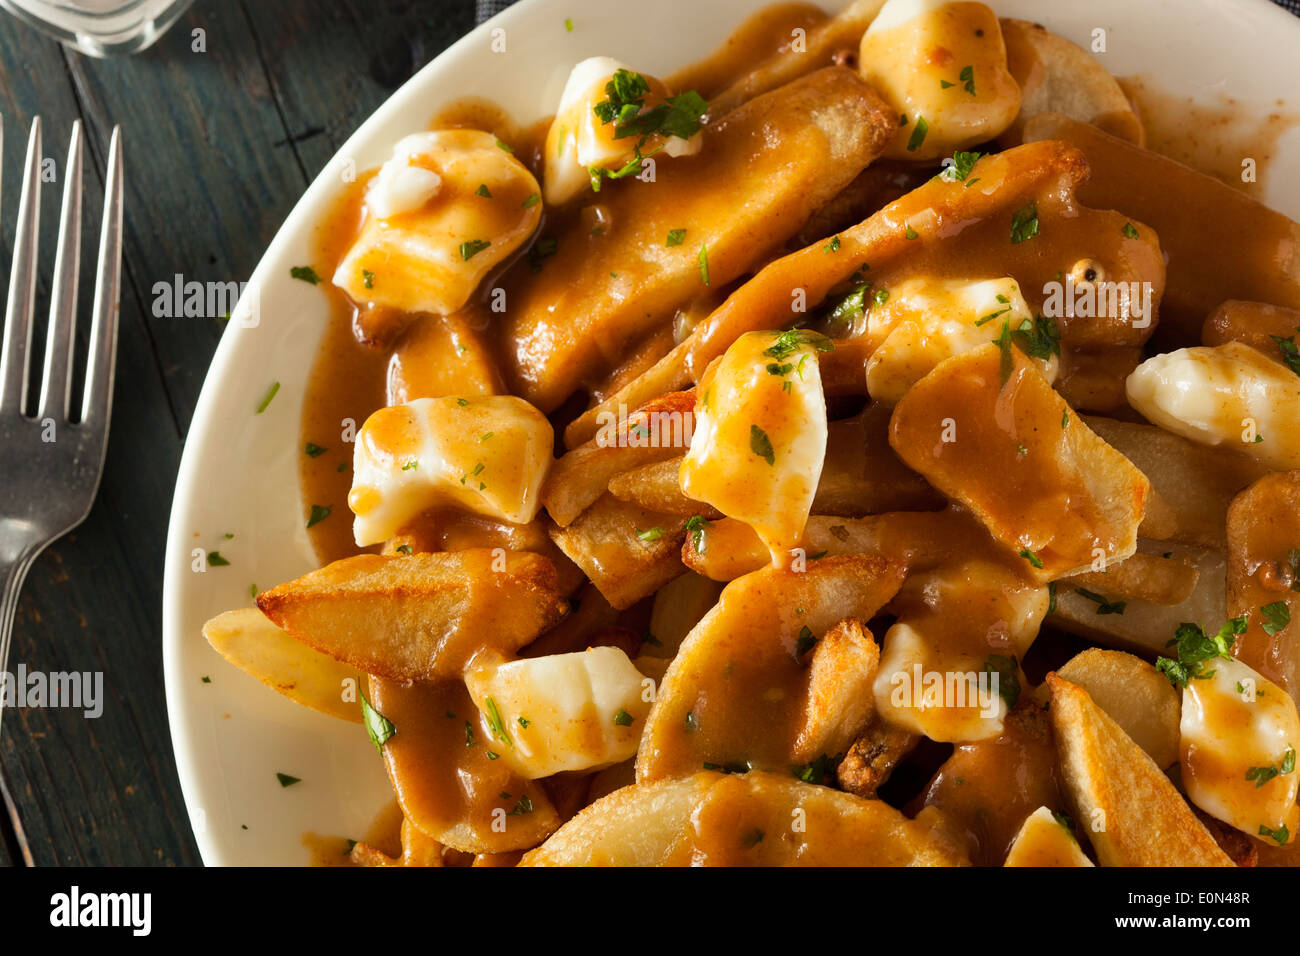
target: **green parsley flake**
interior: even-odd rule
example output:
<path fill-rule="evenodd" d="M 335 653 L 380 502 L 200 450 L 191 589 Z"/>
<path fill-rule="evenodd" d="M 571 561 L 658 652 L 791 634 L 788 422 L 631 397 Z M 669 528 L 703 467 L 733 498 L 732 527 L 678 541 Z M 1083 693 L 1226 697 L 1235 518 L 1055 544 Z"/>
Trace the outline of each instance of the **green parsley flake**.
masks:
<path fill-rule="evenodd" d="M 683 228 L 679 229 L 673 229 L 668 232 L 666 242 L 666 247 L 673 247 L 681 245 L 684 241 L 687 234 L 687 230 Z"/>
<path fill-rule="evenodd" d="M 280 383 L 275 380 L 257 407 L 256 414 L 261 414 L 268 408 L 272 401 L 276 396 L 280 388 Z"/>
<path fill-rule="evenodd" d="M 757 456 L 767 462 L 770 466 L 774 466 L 774 449 L 766 432 L 757 425 L 751 425 L 750 442 L 751 451 Z"/>
<path fill-rule="evenodd" d="M 459 250 L 462 260 L 467 261 L 480 252 L 490 247 L 491 243 L 490 241 L 479 239 L 464 241 L 459 245 Z"/>
<path fill-rule="evenodd" d="M 906 147 L 908 151 L 915 151 L 920 148 L 924 141 L 928 132 L 928 124 L 923 116 L 918 116 L 914 127 Z"/>
<path fill-rule="evenodd" d="M 322 279 L 311 266 L 296 266 L 291 268 L 290 273 L 292 278 L 314 285 L 321 283 Z"/>
<path fill-rule="evenodd" d="M 1031 201 L 1013 213 L 1010 235 L 1012 244 L 1018 244 L 1030 240 L 1039 234 L 1039 222 L 1036 201 Z"/>
<path fill-rule="evenodd" d="M 306 527 L 309 528 L 329 517 L 332 511 L 332 506 L 321 506 L 313 503 L 310 508 L 310 512 Z"/>
<path fill-rule="evenodd" d="M 375 745 L 377 752 L 382 753 L 383 744 L 392 737 L 396 730 L 395 726 L 383 715 L 373 708 L 363 692 L 360 692 L 360 698 L 363 721 L 371 742 Z"/>

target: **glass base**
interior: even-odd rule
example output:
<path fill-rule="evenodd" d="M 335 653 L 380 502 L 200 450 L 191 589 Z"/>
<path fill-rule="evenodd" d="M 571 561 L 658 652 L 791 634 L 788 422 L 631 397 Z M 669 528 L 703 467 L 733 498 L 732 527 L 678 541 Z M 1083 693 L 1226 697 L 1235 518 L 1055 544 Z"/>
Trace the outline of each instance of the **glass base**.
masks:
<path fill-rule="evenodd" d="M 24 22 L 70 46 L 92 56 L 105 57 L 130 54 L 141 51 L 157 41 L 194 0 L 0 0 L 0 8 L 9 12 Z"/>

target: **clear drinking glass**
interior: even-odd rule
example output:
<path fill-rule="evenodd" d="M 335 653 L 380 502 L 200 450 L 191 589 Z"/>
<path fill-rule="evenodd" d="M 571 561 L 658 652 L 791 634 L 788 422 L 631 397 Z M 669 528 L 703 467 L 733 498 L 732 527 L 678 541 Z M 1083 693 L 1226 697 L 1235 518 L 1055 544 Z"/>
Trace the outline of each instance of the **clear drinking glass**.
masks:
<path fill-rule="evenodd" d="M 152 45 L 194 0 L 0 0 L 0 6 L 31 25 L 88 54 L 101 57 L 136 52 Z"/>

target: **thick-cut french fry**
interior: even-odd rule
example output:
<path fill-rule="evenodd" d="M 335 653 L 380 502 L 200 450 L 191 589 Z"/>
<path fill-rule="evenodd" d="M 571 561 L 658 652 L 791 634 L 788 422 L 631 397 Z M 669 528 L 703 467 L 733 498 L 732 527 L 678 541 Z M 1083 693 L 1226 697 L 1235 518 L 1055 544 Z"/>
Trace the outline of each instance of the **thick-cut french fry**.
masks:
<path fill-rule="evenodd" d="M 542 503 L 557 525 L 565 528 L 606 492 L 610 479 L 621 472 L 681 455 L 690 442 L 693 425 L 695 402 L 694 389 L 661 396 L 647 403 L 621 421 L 614 419 L 601 427 L 596 436 L 558 459 L 551 468 L 541 494 Z"/>
<path fill-rule="evenodd" d="M 865 798 L 874 797 L 879 789 L 887 780 L 900 761 L 915 748 L 922 738 L 908 730 L 885 723 L 876 716 L 850 748 L 836 770 L 837 781 L 843 790 Z"/>
<path fill-rule="evenodd" d="M 1003 18 L 999 21 L 1006 48 L 1008 67 L 1022 90 L 1021 109 L 1016 121 L 998 141 L 1006 145 L 1021 143 L 1024 124 L 1027 119 L 1040 113 L 1060 113 L 1084 123 L 1091 123 L 1111 134 L 1141 146 L 1145 144 L 1145 131 L 1126 95 L 1115 78 L 1089 52 L 1038 24 L 1023 20 Z"/>
<path fill-rule="evenodd" d="M 651 368 L 619 387 L 615 393 L 589 408 L 565 428 L 564 438 L 566 447 L 573 450 L 593 438 L 599 430 L 602 422 L 617 417 L 620 408 L 638 408 L 657 397 L 686 389 L 693 381 L 686 368 L 687 342 L 684 341 L 657 362 Z"/>
<path fill-rule="evenodd" d="M 1233 298 L 1269 302 L 1300 309 L 1300 225 L 1212 177 L 1108 134 L 1095 126 L 1059 115 L 1044 113 L 1027 120 L 1024 140 L 1073 144 L 1085 154 L 1091 174 L 1079 187 L 1079 199 L 1095 207 L 1119 210 L 1148 224 L 1159 235 L 1169 263 L 1168 284 L 1159 300 L 1161 339 L 1181 346 L 1196 343 L 1204 317 L 1220 303 Z M 1205 223 L 1215 223 L 1216 242 L 1205 242 Z"/>
<path fill-rule="evenodd" d="M 1019 555 L 1044 581 L 1089 568 L 1100 555 L 1108 562 L 1132 555 L 1150 484 L 1135 467 L 1076 418 L 1021 349 L 1007 341 L 1001 349 L 995 343 L 945 360 L 911 389 L 894 409 L 890 440 L 902 459 L 947 495 L 970 508 L 1011 555 Z"/>
<path fill-rule="evenodd" d="M 1150 664 L 1130 654 L 1090 647 L 1069 661 L 1058 670 L 1059 677 L 1083 688 L 1097 706 L 1107 713 L 1160 768 L 1166 768 L 1178 761 L 1181 705 L 1179 696 L 1168 680 Z"/>
<path fill-rule="evenodd" d="M 1132 462 L 1150 481 L 1153 489 L 1171 510 L 1175 527 L 1168 534 L 1169 529 L 1151 529 L 1145 516 L 1139 532 L 1145 537 L 1174 541 L 1203 548 L 1223 550 L 1226 544 L 1225 526 L 1227 509 L 1232 497 L 1267 471 L 1259 462 L 1231 449 L 1206 447 L 1154 426 L 1094 416 L 1084 416 L 1085 424 Z"/>
<path fill-rule="evenodd" d="M 878 554 L 907 565 L 912 570 L 927 570 L 952 560 L 981 557 L 995 560 L 1003 553 L 984 528 L 963 509 L 952 508 L 939 512 L 893 512 L 856 519 L 813 515 L 805 530 L 804 548 L 811 561 L 829 555 Z M 687 536 L 682 559 L 695 572 L 719 581 L 728 581 L 762 567 L 771 558 L 751 528 L 731 518 L 710 522 Z"/>
<path fill-rule="evenodd" d="M 361 677 L 357 670 L 293 638 L 254 607 L 224 612 L 205 623 L 203 633 L 209 644 L 229 662 L 295 702 L 331 716 L 355 722 L 361 722 L 361 713 L 356 697 Z M 351 699 L 344 701 L 344 694 L 347 687 L 352 687 Z"/>
<path fill-rule="evenodd" d="M 490 757 L 501 746 L 459 679 L 435 683 L 394 681 L 372 676 L 369 684 L 371 707 L 393 725 L 394 731 L 381 746 L 384 762 L 403 814 L 428 837 L 457 850 L 473 853 L 497 853 L 535 846 L 561 823 L 558 815 L 540 782 L 523 779 L 503 760 Z"/>
<path fill-rule="evenodd" d="M 680 517 L 646 510 L 619 500 L 606 493 L 567 527 L 552 529 L 551 536 L 560 549 L 581 568 L 614 608 L 623 609 L 651 594 L 684 571 L 679 549 L 685 536 L 684 522 Z"/>
<path fill-rule="evenodd" d="M 844 753 L 870 721 L 872 714 L 872 700 L 866 690 L 875 679 L 880 657 L 880 649 L 861 622 L 848 617 L 828 631 L 814 647 L 808 672 L 807 702 L 802 724 L 795 739 L 792 755 L 796 764 L 808 764 L 823 755 Z"/>
<path fill-rule="evenodd" d="M 844 739 L 844 748 L 866 724 L 871 710 L 851 709 L 852 727 L 841 727 L 817 713 L 818 702 L 830 696 L 834 677 L 827 675 L 814 688 L 811 684 L 818 644 L 845 618 L 867 621 L 895 594 L 903 578 L 904 566 L 879 558 L 856 555 L 809 562 L 806 572 L 769 566 L 730 583 L 715 606 L 687 637 L 663 680 L 643 736 L 637 764 L 638 782 L 685 774 L 704 764 L 787 770 L 815 741 Z M 852 683 L 845 695 L 865 698 L 875 671 L 876 655 L 864 647 L 864 630 L 829 643 L 821 671 L 834 659 L 853 665 L 839 679 Z"/>
<path fill-rule="evenodd" d="M 1051 692 L 1050 714 L 1066 791 L 1073 809 L 1103 866 L 1229 866 L 1233 865 L 1158 766 L 1082 688 L 1050 672 L 1046 679 Z"/>
<path fill-rule="evenodd" d="M 1257 481 L 1235 498 L 1228 510 L 1227 614 L 1248 616 L 1248 630 L 1239 638 L 1233 651 L 1241 660 L 1286 689 L 1293 697 L 1300 696 L 1300 622 L 1300 591 L 1300 507 L 1300 471 L 1271 474 Z"/>
<path fill-rule="evenodd" d="M 1027 817 L 1011 846 L 1004 865 L 1008 867 L 1093 867 L 1094 865 L 1083 852 L 1067 823 L 1057 819 L 1049 808 L 1041 807 Z"/>
<path fill-rule="evenodd" d="M 684 777 L 625 787 L 597 801 L 559 829 L 546 843 L 525 855 L 523 866 L 663 866 L 686 865 L 731 866 L 955 866 L 967 864 L 964 856 L 921 820 L 910 820 L 881 800 L 868 800 L 799 781 L 786 774 L 749 773 L 740 776 L 703 772 Z"/>
<path fill-rule="evenodd" d="M 403 404 L 421 398 L 438 398 L 452 395 L 473 396 L 501 394 L 503 390 L 500 374 L 487 341 L 480 330 L 487 324 L 486 316 L 474 314 L 483 307 L 475 305 L 449 316 L 427 315 L 418 317 L 398 342 L 388 366 L 387 385 L 387 405 Z"/>
<path fill-rule="evenodd" d="M 1091 571 L 1074 574 L 1062 579 L 1063 584 L 1107 594 L 1113 600 L 1139 600 L 1158 605 L 1179 605 L 1190 599 L 1197 584 L 1199 573 L 1195 565 L 1173 557 L 1137 552 L 1122 561 L 1116 562 L 1099 572 Z"/>
<path fill-rule="evenodd" d="M 594 237 L 588 225 L 574 221 L 540 271 L 504 280 L 510 304 L 501 332 L 512 345 L 502 359 L 510 389 L 546 412 L 554 410 L 604 363 L 655 326 L 666 322 L 704 286 L 722 286 L 747 273 L 799 230 L 808 217 L 875 159 L 898 125 L 895 113 L 870 86 L 848 69 L 829 66 L 739 106 L 703 130 L 706 146 L 698 155 L 659 161 L 655 189 L 639 189 L 637 183 L 609 183 L 599 198 L 618 228 Z M 664 236 L 677 227 L 691 235 L 690 247 L 665 247 Z"/>
<path fill-rule="evenodd" d="M 591 646 L 592 638 L 601 630 L 616 624 L 619 614 L 592 583 L 587 582 L 569 602 L 571 612 L 551 629 L 519 651 L 521 657 L 532 657 L 579 651 Z"/>
<path fill-rule="evenodd" d="M 1115 346 L 1086 350 L 1071 349 L 1063 351 L 1059 375 L 1054 386 L 1069 406 L 1077 410 L 1101 413 L 1117 413 L 1129 409 L 1125 388 L 1127 376 L 1135 370 L 1142 360 L 1142 349 L 1134 346 Z"/>
<path fill-rule="evenodd" d="M 642 647 L 643 654 L 656 658 L 670 659 L 675 656 L 683 640 L 711 608 L 715 606 L 722 590 L 720 583 L 688 571 L 662 587 L 655 596 L 651 615 L 649 632 Z"/>
<path fill-rule="evenodd" d="M 721 512 L 705 502 L 690 498 L 681 491 L 679 474 L 684 455 L 625 471 L 612 477 L 609 482 L 608 490 L 614 497 L 650 510 L 686 517 L 697 515 L 710 520 L 721 517 Z"/>
<path fill-rule="evenodd" d="M 363 555 L 344 559 L 258 595 L 258 605 L 269 618 L 305 644 L 369 673 L 402 681 L 458 677 L 468 660 L 486 648 L 509 656 L 562 617 L 566 606 L 558 594 L 554 568 L 547 559 L 528 553 L 477 549 L 450 553 L 397 556 Z"/>
<path fill-rule="evenodd" d="M 1050 624 L 1104 645 L 1130 651 L 1148 658 L 1160 654 L 1169 655 L 1167 644 L 1174 636 L 1177 626 L 1183 622 L 1194 622 L 1215 632 L 1226 618 L 1225 593 L 1225 560 L 1222 552 L 1200 550 L 1156 542 L 1142 542 L 1142 547 L 1192 565 L 1198 574 L 1196 586 L 1186 600 L 1177 604 L 1159 604 L 1084 587 L 1082 591 L 1069 587 L 1066 579 L 1058 583 L 1055 613 L 1048 618 Z"/>

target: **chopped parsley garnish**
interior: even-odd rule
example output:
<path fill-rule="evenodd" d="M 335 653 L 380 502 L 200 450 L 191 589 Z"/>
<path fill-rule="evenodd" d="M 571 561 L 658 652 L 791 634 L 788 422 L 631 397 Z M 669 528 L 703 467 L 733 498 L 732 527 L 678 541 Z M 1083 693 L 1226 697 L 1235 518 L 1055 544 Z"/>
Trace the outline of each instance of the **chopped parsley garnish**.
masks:
<path fill-rule="evenodd" d="M 625 709 L 620 709 L 613 715 L 613 723 L 617 726 L 625 727 L 633 725 L 634 719 Z"/>
<path fill-rule="evenodd" d="M 522 208 L 527 209 L 531 208 L 537 205 L 541 200 L 539 193 L 535 192 L 529 195 L 522 203 Z"/>
<path fill-rule="evenodd" d="M 468 479 L 472 477 L 476 477 L 484 471 L 485 467 L 484 462 L 478 462 L 473 470 L 463 475 L 460 481 L 462 485 L 466 485 Z M 480 490 L 485 489 L 485 484 L 480 481 L 479 486 Z"/>
<path fill-rule="evenodd" d="M 314 504 L 310 507 L 309 517 L 306 526 L 308 529 L 329 517 L 332 511 L 332 506 L 322 506 Z"/>
<path fill-rule="evenodd" d="M 1261 613 L 1264 619 L 1262 627 L 1266 634 L 1273 636 L 1290 624 L 1290 614 L 1289 607 L 1285 601 L 1277 601 L 1261 607 Z"/>
<path fill-rule="evenodd" d="M 472 725 L 469 721 L 466 721 L 465 726 L 465 747 L 475 746 L 476 742 L 475 736 Z"/>
<path fill-rule="evenodd" d="M 1139 234 L 1137 230 L 1131 222 L 1126 222 L 1122 228 L 1122 233 L 1126 238 L 1133 239 L 1139 238 Z"/>
<path fill-rule="evenodd" d="M 830 321 L 840 324 L 847 325 L 866 312 L 866 303 L 865 299 L 869 286 L 865 285 L 860 285 L 848 293 L 834 306 L 829 314 Z"/>
<path fill-rule="evenodd" d="M 666 246 L 673 247 L 681 245 L 684 241 L 687 234 L 687 230 L 683 228 L 681 229 L 673 229 L 668 232 L 666 240 Z"/>
<path fill-rule="evenodd" d="M 1053 581 L 1048 583 L 1049 603 L 1047 614 L 1050 615 L 1056 611 L 1057 605 L 1057 582 Z"/>
<path fill-rule="evenodd" d="M 764 350 L 762 354 L 780 363 L 804 346 L 809 346 L 820 352 L 834 351 L 834 344 L 828 337 L 806 329 L 792 329 L 777 334 L 773 345 Z"/>
<path fill-rule="evenodd" d="M 211 683 L 211 679 L 210 676 L 204 675 L 201 679 L 202 682 L 206 684 Z"/>
<path fill-rule="evenodd" d="M 918 116 L 906 147 L 908 151 L 916 151 L 923 143 L 928 132 L 928 124 L 923 116 Z"/>
<path fill-rule="evenodd" d="M 489 188 L 485 183 L 479 185 L 475 192 L 478 195 L 487 198 L 493 198 Z"/>
<path fill-rule="evenodd" d="M 1032 322 L 1026 318 L 1012 334 L 1012 338 L 1029 357 L 1047 360 L 1053 355 L 1061 356 L 1060 335 L 1056 320 L 1039 314 Z"/>
<path fill-rule="evenodd" d="M 498 138 L 496 141 L 496 146 L 508 154 L 514 155 L 514 150 L 506 143 Z"/>
<path fill-rule="evenodd" d="M 210 567 L 229 566 L 230 562 L 217 551 L 212 551 L 208 553 L 207 562 Z"/>
<path fill-rule="evenodd" d="M 1270 335 L 1271 339 L 1277 344 L 1281 352 L 1284 362 L 1293 373 L 1300 375 L 1300 350 L 1294 340 L 1294 336 L 1284 338 L 1276 335 Z"/>
<path fill-rule="evenodd" d="M 950 88 L 955 85 L 954 83 L 946 80 L 940 80 L 940 85 L 942 89 Z"/>
<path fill-rule="evenodd" d="M 656 526 L 648 529 L 635 529 L 636 536 L 640 541 L 648 543 L 657 541 L 662 538 L 664 532 L 662 527 Z"/>
<path fill-rule="evenodd" d="M 711 284 L 707 244 L 701 246 L 697 257 L 701 279 L 704 285 L 708 286 Z"/>
<path fill-rule="evenodd" d="M 519 800 L 511 811 L 506 815 L 511 816 L 518 816 L 533 812 L 534 806 L 530 798 L 524 794 Z"/>
<path fill-rule="evenodd" d="M 967 65 L 959 72 L 959 78 L 963 83 L 963 87 L 967 93 L 973 96 L 976 94 L 973 77 L 973 65 Z"/>
<path fill-rule="evenodd" d="M 408 544 L 403 544 L 398 546 L 394 549 L 399 553 L 410 556 L 413 552 L 411 546 Z"/>
<path fill-rule="evenodd" d="M 1063 430 L 1068 427 L 1069 421 L 1069 415 L 1068 408 L 1062 411 L 1061 427 Z"/>
<path fill-rule="evenodd" d="M 693 515 L 685 522 L 685 529 L 691 533 L 693 547 L 697 554 L 703 554 L 705 550 L 705 533 L 709 520 L 699 515 Z"/>
<path fill-rule="evenodd" d="M 841 241 L 839 236 L 835 236 L 832 240 L 823 247 L 823 251 L 827 254 L 840 251 L 841 246 Z"/>
<path fill-rule="evenodd" d="M 489 726 L 494 736 L 513 749 L 514 745 L 513 740 L 502 718 L 498 707 L 493 697 L 489 696 L 485 698 Z"/>
<path fill-rule="evenodd" d="M 765 431 L 756 425 L 751 425 L 750 440 L 751 451 L 757 456 L 765 460 L 770 466 L 774 466 L 774 450 L 771 442 Z"/>
<path fill-rule="evenodd" d="M 1020 557 L 1028 561 L 1035 569 L 1043 569 L 1043 562 L 1035 553 L 1026 548 L 1019 552 Z"/>
<path fill-rule="evenodd" d="M 530 249 L 528 255 L 530 267 L 535 273 L 541 271 L 545 259 L 555 255 L 558 250 L 558 239 L 554 237 L 542 237 Z"/>
<path fill-rule="evenodd" d="M 418 459 L 412 459 L 401 465 L 401 470 L 405 471 L 412 470 L 417 470 L 419 465 Z"/>
<path fill-rule="evenodd" d="M 650 91 L 649 84 L 641 74 L 621 69 L 605 84 L 606 99 L 594 105 L 593 111 L 602 124 L 614 123 L 614 139 L 639 136 L 632 159 L 620 169 L 611 171 L 602 167 L 589 168 L 594 191 L 599 191 L 602 178 L 618 179 L 631 175 L 638 169 L 644 156 L 640 150 L 652 135 L 689 139 L 701 129 L 703 115 L 707 112 L 708 104 L 696 91 L 688 91 L 666 98 L 661 104 L 645 109 L 645 97 Z M 653 155 L 661 150 L 661 145 L 648 155 Z"/>
<path fill-rule="evenodd" d="M 982 326 L 1002 316 L 1011 311 L 1012 305 L 1007 305 L 1002 308 L 979 318 L 974 323 L 976 327 Z"/>
<path fill-rule="evenodd" d="M 383 715 L 373 708 L 363 692 L 360 692 L 360 700 L 364 724 L 371 741 L 375 745 L 377 752 L 382 753 L 382 747 L 393 735 L 396 731 L 395 726 Z"/>
<path fill-rule="evenodd" d="M 1216 658 L 1231 660 L 1230 650 L 1237 636 L 1245 632 L 1247 624 L 1245 616 L 1229 619 L 1213 638 L 1208 636 L 1202 627 L 1193 623 L 1183 623 L 1178 626 L 1174 639 L 1167 642 L 1166 647 L 1176 647 L 1176 659 L 1159 656 L 1156 662 L 1157 670 L 1162 673 L 1177 687 L 1186 687 L 1190 680 L 1207 678 L 1213 675 L 1214 670 L 1204 671 L 1205 663 Z"/>
<path fill-rule="evenodd" d="M 323 281 L 311 266 L 297 266 L 291 268 L 290 273 L 292 278 L 315 285 Z"/>
<path fill-rule="evenodd" d="M 1008 381 L 1014 368 L 1014 358 L 1012 354 L 1011 335 L 1008 319 L 1004 319 L 999 337 L 995 340 L 1000 350 L 1000 377 L 1003 384 Z"/>
<path fill-rule="evenodd" d="M 280 383 L 275 380 L 257 407 L 256 414 L 262 414 L 269 406 L 277 394 L 280 388 Z"/>
<path fill-rule="evenodd" d="M 796 658 L 800 658 L 818 642 L 811 629 L 805 625 L 801 629 L 797 637 L 795 647 L 795 654 Z"/>
<path fill-rule="evenodd" d="M 1039 222 L 1036 201 L 1032 201 L 1014 212 L 1010 231 L 1011 243 L 1018 244 L 1036 237 L 1039 231 Z"/>
<path fill-rule="evenodd" d="M 905 229 L 905 239 L 910 240 L 914 240 L 918 238 L 919 234 L 908 224 Z"/>
<path fill-rule="evenodd" d="M 833 770 L 835 765 L 842 759 L 842 755 L 831 756 L 823 754 L 807 764 L 791 766 L 791 773 L 802 782 L 820 784 Z"/>
<path fill-rule="evenodd" d="M 374 273 L 362 268 L 363 284 L 366 289 L 373 289 L 373 282 L 375 275 Z"/>
<path fill-rule="evenodd" d="M 525 729 L 529 727 L 531 723 L 528 719 L 522 716 L 517 717 L 517 721 L 521 727 Z"/>
<path fill-rule="evenodd" d="M 879 306 L 883 306 L 888 301 L 890 294 L 887 289 L 882 288 L 877 290 L 876 290 L 872 298 L 875 304 Z"/>
<path fill-rule="evenodd" d="M 491 242 L 487 240 L 477 239 L 462 242 L 459 247 L 459 252 L 462 260 L 467 261 L 482 251 L 490 247 Z"/>
<path fill-rule="evenodd" d="M 1267 766 L 1258 766 L 1248 768 L 1245 775 L 1245 780 L 1255 782 L 1257 789 L 1262 788 L 1265 784 L 1279 775 L 1279 771 L 1277 767 L 1273 765 Z"/>
<path fill-rule="evenodd" d="M 996 654 L 990 654 L 984 663 L 984 673 L 998 674 L 999 694 L 1009 709 L 1014 708 L 1020 696 L 1021 688 L 1019 680 L 1018 661 L 1016 657 Z"/>
<path fill-rule="evenodd" d="M 1279 845 L 1285 845 L 1289 838 L 1289 832 L 1286 825 L 1282 824 L 1275 830 L 1271 829 L 1265 825 L 1261 825 L 1259 829 L 1259 835 L 1270 837 L 1276 841 Z"/>
<path fill-rule="evenodd" d="M 276 777 L 282 788 L 286 788 L 295 784 L 301 782 L 301 778 L 296 777 L 282 773 L 277 772 Z"/>
<path fill-rule="evenodd" d="M 305 453 L 311 458 L 315 458 L 324 453 L 328 449 L 310 442 L 306 442 L 304 448 Z"/>
<path fill-rule="evenodd" d="M 940 174 L 941 179 L 951 182 L 966 180 L 973 167 L 983 154 L 973 151 L 955 151 L 953 157 L 953 164 L 946 167 Z"/>
<path fill-rule="evenodd" d="M 1098 605 L 1096 614 L 1100 615 L 1113 614 L 1124 614 L 1127 601 L 1110 602 L 1105 596 L 1083 588 L 1076 588 L 1076 593 Z"/>

